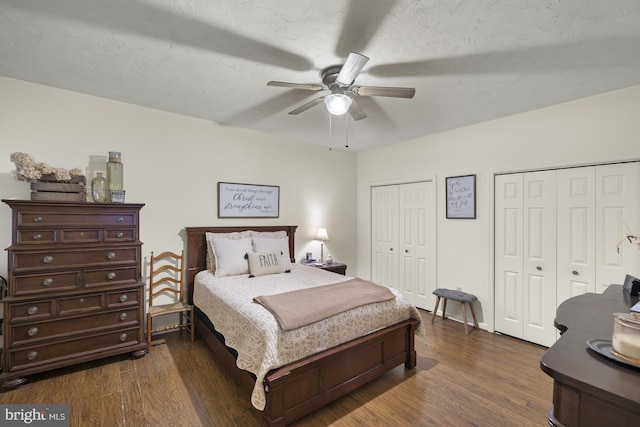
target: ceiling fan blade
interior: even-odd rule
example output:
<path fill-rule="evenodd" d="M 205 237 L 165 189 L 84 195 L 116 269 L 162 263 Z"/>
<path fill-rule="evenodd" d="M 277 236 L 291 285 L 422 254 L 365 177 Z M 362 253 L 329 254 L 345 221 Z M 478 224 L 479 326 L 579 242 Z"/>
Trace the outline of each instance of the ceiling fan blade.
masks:
<path fill-rule="evenodd" d="M 349 111 L 350 114 L 354 120 L 354 121 L 358 121 L 363 119 L 367 117 L 366 115 L 359 104 L 357 103 L 355 99 L 352 99 L 352 102 L 350 106 Z"/>
<path fill-rule="evenodd" d="M 267 86 L 285 87 L 289 88 L 316 91 L 320 91 L 326 89 L 324 86 L 311 84 L 304 84 L 294 83 L 275 81 L 268 81 Z"/>
<path fill-rule="evenodd" d="M 290 115 L 296 115 L 308 110 L 313 107 L 323 102 L 325 97 L 326 96 L 322 96 L 315 99 L 293 110 L 288 113 Z"/>
<path fill-rule="evenodd" d="M 370 59 L 365 56 L 358 53 L 353 52 L 349 54 L 336 79 L 337 83 L 344 87 L 351 85 L 368 60 Z"/>
<path fill-rule="evenodd" d="M 356 86 L 350 89 L 356 94 L 362 96 L 381 96 L 385 97 L 406 98 L 412 98 L 415 94 L 415 88 L 391 87 L 363 86 Z"/>

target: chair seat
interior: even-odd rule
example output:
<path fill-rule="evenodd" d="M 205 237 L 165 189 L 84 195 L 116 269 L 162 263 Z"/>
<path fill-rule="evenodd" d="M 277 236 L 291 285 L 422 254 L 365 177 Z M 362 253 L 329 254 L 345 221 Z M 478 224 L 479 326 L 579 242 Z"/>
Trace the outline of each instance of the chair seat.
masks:
<path fill-rule="evenodd" d="M 156 305 L 149 307 L 148 313 L 153 317 L 159 315 L 175 313 L 191 310 L 192 306 L 186 303 L 182 302 L 177 302 L 177 303 L 162 305 Z"/>

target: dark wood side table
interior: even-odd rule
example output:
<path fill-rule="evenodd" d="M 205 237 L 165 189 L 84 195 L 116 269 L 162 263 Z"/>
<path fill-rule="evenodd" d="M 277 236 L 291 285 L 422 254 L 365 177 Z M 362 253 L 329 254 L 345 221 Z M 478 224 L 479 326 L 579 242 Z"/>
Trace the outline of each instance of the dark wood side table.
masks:
<path fill-rule="evenodd" d="M 548 423 L 553 426 L 579 427 L 604 426 L 623 426 L 640 425 L 640 368 L 624 366 L 601 355 L 588 348 L 586 341 L 592 339 L 611 340 L 613 332 L 613 312 L 628 312 L 630 307 L 639 299 L 624 292 L 621 285 L 611 285 L 601 294 L 588 293 L 571 298 L 560 305 L 557 310 L 555 324 L 562 334 L 560 338 L 543 356 L 540 363 L 542 370 L 554 379 L 553 406 L 549 414 Z"/>
<path fill-rule="evenodd" d="M 311 266 L 343 275 L 346 275 L 347 264 L 336 262 L 335 261 L 330 264 L 309 264 L 307 265 Z"/>

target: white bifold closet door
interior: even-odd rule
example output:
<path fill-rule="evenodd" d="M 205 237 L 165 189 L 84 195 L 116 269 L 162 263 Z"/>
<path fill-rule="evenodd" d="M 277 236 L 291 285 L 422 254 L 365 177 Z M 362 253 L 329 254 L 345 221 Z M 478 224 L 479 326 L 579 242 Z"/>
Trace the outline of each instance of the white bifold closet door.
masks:
<path fill-rule="evenodd" d="M 589 292 L 601 293 L 611 284 L 622 284 L 626 273 L 637 277 L 640 272 L 640 249 L 624 240 L 625 233 L 630 229 L 636 236 L 640 229 L 640 162 L 625 163 L 566 169 L 558 171 L 558 213 L 558 304 L 574 296 Z"/>
<path fill-rule="evenodd" d="M 435 194 L 433 181 L 372 187 L 372 282 L 392 287 L 402 292 L 405 297 L 418 307 L 426 309 L 432 305 L 435 300 L 432 293 L 435 288 Z"/>
<path fill-rule="evenodd" d="M 553 324 L 556 307 L 556 171 L 537 172 L 496 176 L 495 185 L 496 208 L 495 213 L 495 259 L 496 267 L 495 290 L 495 330 L 542 345 L 551 345 L 556 339 L 556 331 Z"/>
<path fill-rule="evenodd" d="M 625 163 L 503 175 L 495 177 L 495 330 L 546 346 L 552 345 L 558 337 L 553 323 L 557 306 L 568 298 L 587 292 L 601 293 L 609 284 L 621 284 L 626 274 L 640 275 L 640 249 L 623 241 L 627 228 L 635 234 L 640 227 L 640 162 Z"/>

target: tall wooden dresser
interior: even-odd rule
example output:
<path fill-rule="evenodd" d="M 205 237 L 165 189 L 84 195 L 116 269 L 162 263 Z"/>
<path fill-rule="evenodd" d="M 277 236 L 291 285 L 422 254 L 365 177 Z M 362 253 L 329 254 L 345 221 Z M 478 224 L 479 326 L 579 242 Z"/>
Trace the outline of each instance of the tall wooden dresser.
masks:
<path fill-rule="evenodd" d="M 4 343 L 0 380 L 5 388 L 15 387 L 25 382 L 27 375 L 104 357 L 131 352 L 136 358 L 146 354 L 147 348 L 143 334 L 144 304 L 144 284 L 141 280 L 141 243 L 139 239 L 139 213 L 144 204 L 25 201 L 17 200 L 3 200 L 12 210 L 12 242 L 8 249 L 8 295 L 2 300 L 4 311 L 3 333 Z"/>

